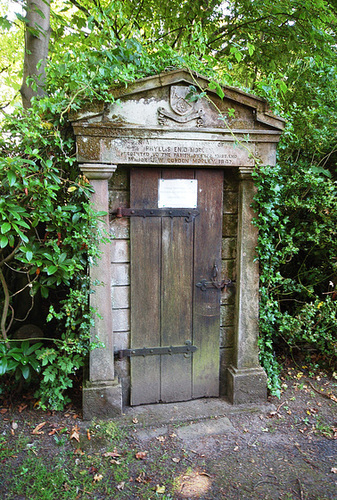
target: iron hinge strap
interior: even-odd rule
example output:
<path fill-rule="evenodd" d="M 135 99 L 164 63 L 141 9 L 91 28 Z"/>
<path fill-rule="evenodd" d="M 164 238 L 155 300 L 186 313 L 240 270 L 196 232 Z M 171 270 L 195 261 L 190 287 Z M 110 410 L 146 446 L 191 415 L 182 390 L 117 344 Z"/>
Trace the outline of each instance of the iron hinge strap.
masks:
<path fill-rule="evenodd" d="M 145 209 L 141 209 L 125 208 L 119 207 L 115 214 L 117 218 L 126 217 L 144 217 L 142 218 L 151 217 L 171 217 L 169 218 L 178 217 L 185 217 L 185 222 L 190 222 L 194 220 L 200 213 L 198 209 L 186 208 L 188 209 L 178 208 L 163 208 Z"/>
<path fill-rule="evenodd" d="M 192 353 L 196 351 L 197 347 L 188 342 L 184 345 L 176 346 L 149 347 L 138 348 L 132 349 L 124 349 L 118 350 L 114 353 L 119 359 L 123 359 L 125 357 L 145 356 L 154 355 L 170 355 L 179 353 L 187 355 Z"/>

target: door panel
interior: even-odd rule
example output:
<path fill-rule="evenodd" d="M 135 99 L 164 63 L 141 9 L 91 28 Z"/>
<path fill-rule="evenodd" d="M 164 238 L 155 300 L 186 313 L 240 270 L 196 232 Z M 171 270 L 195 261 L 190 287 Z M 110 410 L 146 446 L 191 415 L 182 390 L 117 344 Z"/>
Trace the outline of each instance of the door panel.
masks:
<path fill-rule="evenodd" d="M 192 342 L 192 312 L 193 300 L 191 283 L 193 279 L 193 223 L 187 223 L 183 217 L 162 217 L 162 260 L 161 289 L 162 293 L 161 314 L 162 345 L 184 345 L 186 341 Z M 191 370 L 192 358 L 182 354 L 173 354 L 175 355 L 162 356 L 161 363 L 162 389 L 161 400 L 166 402 L 187 400 L 192 398 L 191 387 Z M 161 177 L 165 179 L 172 178 L 194 178 L 194 172 L 187 170 L 164 170 Z"/>
<path fill-rule="evenodd" d="M 131 404 L 179 401 L 206 396 L 217 396 L 219 392 L 219 357 L 220 291 L 213 286 L 204 291 L 195 285 L 202 279 L 211 280 L 215 268 L 221 269 L 222 185 L 224 172 L 213 170 L 135 168 L 131 170 L 130 208 L 158 208 L 158 179 L 177 179 L 196 178 L 198 182 L 198 206 L 200 213 L 192 222 L 186 222 L 185 217 L 131 217 L 130 229 L 131 245 L 131 348 L 184 345 L 189 340 L 198 350 L 192 354 L 169 354 L 131 357 Z"/>
<path fill-rule="evenodd" d="M 220 280 L 221 266 L 222 205 L 223 170 L 198 170 L 195 175 L 198 180 L 198 204 L 201 209 L 200 216 L 195 218 L 194 260 L 194 308 L 193 315 L 194 345 L 198 345 L 198 349 L 193 355 L 193 399 L 205 396 L 219 396 L 219 364 L 220 360 L 219 353 L 220 311 L 220 290 L 214 287 L 208 288 L 204 291 L 195 286 L 202 279 L 210 279 L 213 275 L 215 265 L 219 273 L 218 279 Z"/>
<path fill-rule="evenodd" d="M 131 333 L 132 348 L 138 348 L 160 345 L 160 284 L 161 262 L 161 233 L 160 220 L 156 218 L 146 218 L 136 217 L 131 219 Z M 132 383 L 131 404 L 136 405 L 144 403 L 158 402 L 160 398 L 160 356 L 148 356 L 131 358 L 131 379 Z M 157 204 L 159 171 L 148 169 L 136 169 L 136 178 L 131 184 L 131 190 L 130 197 L 133 208 L 151 208 Z"/>

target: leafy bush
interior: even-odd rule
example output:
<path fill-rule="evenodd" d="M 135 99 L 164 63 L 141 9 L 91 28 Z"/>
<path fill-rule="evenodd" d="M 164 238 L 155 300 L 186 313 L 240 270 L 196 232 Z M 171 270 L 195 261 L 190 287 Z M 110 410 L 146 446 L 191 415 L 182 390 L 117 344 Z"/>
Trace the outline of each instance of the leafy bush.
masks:
<path fill-rule="evenodd" d="M 61 409 L 68 400 L 64 391 L 72 385 L 72 376 L 83 364 L 89 349 L 94 348 L 95 344 L 90 345 L 90 329 L 93 324 L 94 313 L 89 306 L 90 281 L 87 275 L 88 257 L 94 262 L 97 257 L 97 238 L 105 238 L 97 229 L 97 223 L 101 214 L 95 214 L 90 206 L 89 197 L 91 189 L 87 179 L 80 173 L 75 161 L 73 137 L 66 119 L 52 113 L 51 106 L 47 99 L 35 103 L 27 113 L 20 109 L 4 120 L 0 142 L 0 180 L 2 192 L 0 203 L 0 308 L 2 341 L 0 345 L 0 362 L 1 372 L 18 380 L 22 377 L 29 382 L 33 374 L 40 383 L 36 393 L 41 405 Z M 54 320 L 45 337 L 30 345 L 28 341 L 20 342 L 13 338 L 13 332 L 23 322 L 29 321 L 29 315 L 37 300 L 39 304 L 40 324 L 47 333 L 47 322 Z"/>

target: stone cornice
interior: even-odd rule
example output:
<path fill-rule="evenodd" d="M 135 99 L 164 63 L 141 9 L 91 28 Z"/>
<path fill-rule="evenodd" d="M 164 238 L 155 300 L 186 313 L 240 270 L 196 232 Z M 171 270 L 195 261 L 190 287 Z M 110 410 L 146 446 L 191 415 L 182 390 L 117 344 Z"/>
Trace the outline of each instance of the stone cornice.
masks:
<path fill-rule="evenodd" d="M 239 168 L 238 167 L 240 180 L 252 180 L 252 175 L 254 168 L 255 167 L 244 166 Z"/>
<path fill-rule="evenodd" d="M 109 180 L 116 169 L 117 165 L 106 164 L 102 163 L 80 163 L 80 168 L 83 173 L 88 179 L 99 180 Z"/>

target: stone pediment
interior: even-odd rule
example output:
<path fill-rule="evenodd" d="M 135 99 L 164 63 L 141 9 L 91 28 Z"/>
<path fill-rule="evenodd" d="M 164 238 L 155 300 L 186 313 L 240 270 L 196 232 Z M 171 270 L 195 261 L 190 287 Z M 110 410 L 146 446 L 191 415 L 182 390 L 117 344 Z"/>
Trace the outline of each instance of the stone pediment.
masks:
<path fill-rule="evenodd" d="M 284 120 L 272 114 L 268 107 L 268 103 L 262 99 L 229 86 L 222 86 L 224 98 L 220 99 L 215 90 L 209 88 L 209 80 L 197 74 L 191 74 L 185 70 L 176 70 L 136 81 L 128 87 L 117 87 L 111 91 L 117 102 L 106 106 L 99 103 L 92 105 L 73 116 L 74 126 L 80 122 L 90 124 L 100 123 L 106 126 L 162 127 L 166 127 L 171 129 L 216 128 L 224 129 L 229 127 L 235 130 L 266 129 L 282 130 L 284 126 Z M 198 94 L 202 96 L 197 100 L 193 100 Z M 193 86 L 197 92 L 193 95 Z"/>
<path fill-rule="evenodd" d="M 263 143 L 277 143 L 285 122 L 270 112 L 267 102 L 260 98 L 228 86 L 221 86 L 224 95 L 222 100 L 211 87 L 208 79 L 185 70 L 177 70 L 145 78 L 132 83 L 129 87 L 120 86 L 111 90 L 115 99 L 115 103 L 93 103 L 82 109 L 72 117 L 72 122 L 77 139 L 78 157 L 79 162 L 101 162 L 120 164 L 170 164 L 179 163 L 183 165 L 252 166 L 255 162 L 251 157 L 259 153 L 256 144 Z M 245 141 L 250 147 L 234 146 L 240 141 Z M 266 157 L 261 160 L 269 163 L 271 159 Z M 227 157 L 223 151 L 227 148 Z"/>

